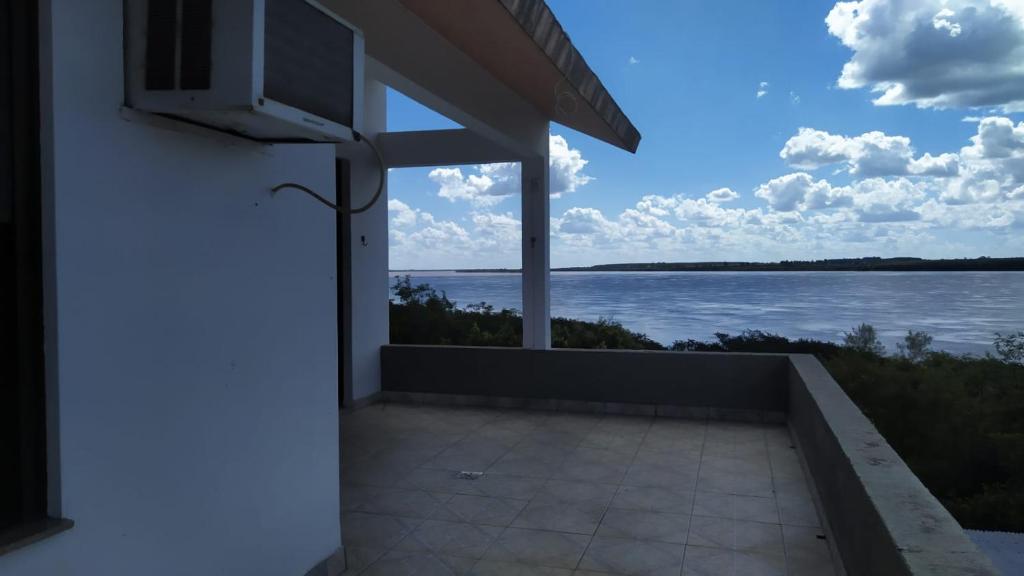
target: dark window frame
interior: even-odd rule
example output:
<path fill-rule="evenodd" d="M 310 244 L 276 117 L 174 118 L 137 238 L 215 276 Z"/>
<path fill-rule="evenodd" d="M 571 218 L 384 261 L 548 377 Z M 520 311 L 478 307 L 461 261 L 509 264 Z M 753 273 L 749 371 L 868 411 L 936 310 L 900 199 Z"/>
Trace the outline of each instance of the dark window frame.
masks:
<path fill-rule="evenodd" d="M 0 555 L 70 527 L 71 521 L 51 517 L 50 487 L 48 483 L 47 391 L 45 378 L 42 246 L 43 242 L 40 119 L 39 30 L 39 0 L 21 0 L 0 5 L 0 270 L 0 444 L 0 501 Z"/>

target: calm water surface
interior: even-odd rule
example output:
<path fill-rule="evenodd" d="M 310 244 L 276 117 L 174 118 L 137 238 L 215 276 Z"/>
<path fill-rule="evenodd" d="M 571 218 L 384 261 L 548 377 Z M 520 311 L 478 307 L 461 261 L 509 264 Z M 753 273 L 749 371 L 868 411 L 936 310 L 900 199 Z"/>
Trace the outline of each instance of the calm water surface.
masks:
<path fill-rule="evenodd" d="M 666 345 L 681 339 L 712 339 L 715 332 L 738 333 L 745 329 L 760 329 L 791 337 L 839 341 L 843 333 L 862 321 L 874 325 L 890 352 L 908 329 L 922 330 L 934 336 L 934 348 L 955 352 L 983 353 L 991 348 L 994 333 L 1024 330 L 1024 272 L 583 272 L 555 272 L 551 281 L 552 315 L 591 321 L 609 317 Z M 521 309 L 521 280 L 518 274 L 411 272 L 414 282 L 426 282 L 445 293 L 460 306 L 484 301 L 495 306 Z"/>

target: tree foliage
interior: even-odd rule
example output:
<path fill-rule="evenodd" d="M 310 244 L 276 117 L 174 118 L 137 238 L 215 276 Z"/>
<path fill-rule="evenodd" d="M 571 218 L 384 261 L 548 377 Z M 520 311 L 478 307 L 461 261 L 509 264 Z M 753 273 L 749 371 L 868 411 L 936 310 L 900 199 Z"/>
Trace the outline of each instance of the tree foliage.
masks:
<path fill-rule="evenodd" d="M 863 323 L 858 326 L 853 328 L 850 332 L 844 334 L 844 345 L 853 350 L 864 353 L 876 355 L 884 355 L 885 351 L 884 347 L 879 340 L 875 328 L 871 325 Z"/>
<path fill-rule="evenodd" d="M 927 358 L 931 352 L 930 347 L 933 341 L 933 337 L 922 331 L 918 331 L 908 330 L 907 334 L 904 338 L 904 342 L 897 344 L 898 353 L 901 357 L 905 358 L 914 363 L 920 362 Z"/>
<path fill-rule="evenodd" d="M 438 292 L 426 284 L 412 285 L 410 276 L 396 277 L 392 289 L 398 300 L 390 304 L 391 342 L 397 344 L 425 344 L 516 347 L 522 346 L 522 318 L 514 308 L 495 311 L 493 307 L 483 302 L 471 304 L 462 310 L 442 292 Z M 665 349 L 662 345 L 641 334 L 627 330 L 619 323 L 609 319 L 599 319 L 596 323 L 562 318 L 553 318 L 551 330 L 552 346 L 558 348 L 651 349 Z"/>
<path fill-rule="evenodd" d="M 1024 330 L 1019 332 L 1006 335 L 997 333 L 994 343 L 994 347 L 998 356 L 1005 362 L 1016 364 L 1024 364 Z"/>

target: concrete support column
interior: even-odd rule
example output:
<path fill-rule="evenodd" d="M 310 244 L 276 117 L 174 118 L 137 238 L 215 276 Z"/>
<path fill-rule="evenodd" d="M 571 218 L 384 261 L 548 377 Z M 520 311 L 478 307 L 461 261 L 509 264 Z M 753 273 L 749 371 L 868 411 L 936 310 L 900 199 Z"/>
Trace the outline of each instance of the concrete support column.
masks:
<path fill-rule="evenodd" d="M 523 343 L 523 348 L 546 349 L 551 348 L 550 325 L 550 233 L 549 158 L 547 147 L 547 126 L 544 131 L 543 155 L 530 157 L 521 162 L 522 197 Z"/>
<path fill-rule="evenodd" d="M 346 324 L 343 337 L 344 377 L 349 378 L 351 397 L 345 400 L 357 402 L 372 397 L 380 391 L 380 347 L 389 343 L 387 182 L 385 170 L 385 189 L 378 201 L 368 211 L 350 216 L 348 231 L 349 270 L 342 272 L 347 294 L 343 315 Z M 349 198 L 343 200 L 353 207 L 363 206 L 372 198 L 380 179 L 378 160 L 365 143 L 346 143 L 338 148 L 338 154 L 350 160 Z M 376 140 L 377 135 L 386 131 L 386 85 L 369 76 L 365 79 L 363 135 Z"/>

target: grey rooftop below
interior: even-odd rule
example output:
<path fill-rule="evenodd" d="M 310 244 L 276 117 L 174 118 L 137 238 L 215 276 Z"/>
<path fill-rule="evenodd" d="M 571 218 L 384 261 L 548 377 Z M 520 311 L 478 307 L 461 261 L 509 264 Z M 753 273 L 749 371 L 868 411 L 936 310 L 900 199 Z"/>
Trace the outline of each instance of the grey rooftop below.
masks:
<path fill-rule="evenodd" d="M 965 530 L 973 542 L 991 559 L 993 564 L 1006 576 L 1024 574 L 1024 533 L 1018 533 L 977 530 Z"/>

